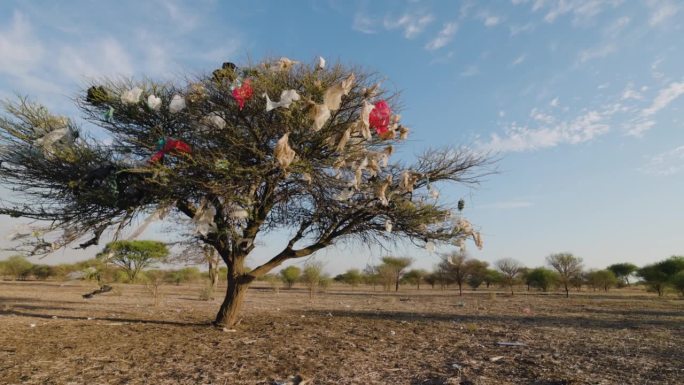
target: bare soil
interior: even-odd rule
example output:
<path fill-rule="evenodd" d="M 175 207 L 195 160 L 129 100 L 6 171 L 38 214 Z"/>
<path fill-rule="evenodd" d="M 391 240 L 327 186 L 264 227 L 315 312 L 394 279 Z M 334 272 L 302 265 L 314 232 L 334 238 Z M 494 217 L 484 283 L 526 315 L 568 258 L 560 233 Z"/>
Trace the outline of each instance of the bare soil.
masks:
<path fill-rule="evenodd" d="M 214 301 L 199 301 L 200 285 L 164 286 L 157 306 L 145 286 L 119 285 L 111 292 L 86 300 L 80 296 L 96 288 L 92 283 L 0 282 L 0 384 L 280 384 L 296 374 L 304 378 L 303 384 L 608 384 L 684 384 L 684 301 L 674 297 L 660 299 L 651 294 L 635 291 L 573 293 L 569 299 L 556 295 L 518 293 L 514 296 L 483 291 L 459 296 L 453 291 L 404 288 L 398 293 L 336 287 L 310 301 L 304 289 L 282 290 L 277 294 L 267 287 L 252 287 L 249 292 L 237 330 L 224 331 L 208 325 L 220 305 L 221 292 Z M 498 342 L 518 342 L 524 346 L 498 346 Z"/>

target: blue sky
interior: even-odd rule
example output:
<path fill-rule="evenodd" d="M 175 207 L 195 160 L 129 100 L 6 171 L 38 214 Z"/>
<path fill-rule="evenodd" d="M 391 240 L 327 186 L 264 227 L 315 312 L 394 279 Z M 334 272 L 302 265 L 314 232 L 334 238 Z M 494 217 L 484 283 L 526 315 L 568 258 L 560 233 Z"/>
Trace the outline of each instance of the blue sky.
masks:
<path fill-rule="evenodd" d="M 118 75 L 172 79 L 186 72 L 210 71 L 225 61 L 245 62 L 271 56 L 313 61 L 316 56 L 362 66 L 386 76 L 386 86 L 403 92 L 403 121 L 413 129 L 411 139 L 397 156 L 407 159 L 430 146 L 461 145 L 498 154 L 500 174 L 489 177 L 477 188 L 443 188 L 443 200 L 467 199 L 467 216 L 483 231 L 486 247 L 480 252 L 471 247 L 472 255 L 491 262 L 511 256 L 531 266 L 541 264 L 549 253 L 568 250 L 584 258 L 587 267 L 600 267 L 622 260 L 642 264 L 684 252 L 682 215 L 684 211 L 684 41 L 681 37 L 684 6 L 680 1 L 574 0 L 448 1 L 238 1 L 121 1 L 117 2 L 81 1 L 4 1 L 0 2 L 0 98 L 12 97 L 16 92 L 31 96 L 57 112 L 74 115 L 71 99 L 87 78 Z M 331 273 L 375 261 L 387 251 L 350 246 L 341 246 L 318 254 Z M 420 249 L 400 247 L 391 252 L 415 257 L 417 266 L 430 268 L 439 258 Z M 251 264 L 263 260 L 280 246 L 282 234 L 262 239 Z M 93 256 L 97 249 L 85 253 L 59 252 L 46 262 Z M 0 230 L 8 232 L 16 222 L 3 217 Z"/>

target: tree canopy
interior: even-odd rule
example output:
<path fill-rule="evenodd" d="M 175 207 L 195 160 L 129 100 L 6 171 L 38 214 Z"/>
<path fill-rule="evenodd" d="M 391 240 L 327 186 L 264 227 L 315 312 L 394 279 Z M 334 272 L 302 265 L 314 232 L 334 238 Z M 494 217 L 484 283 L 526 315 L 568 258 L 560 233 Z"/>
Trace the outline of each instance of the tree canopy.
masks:
<path fill-rule="evenodd" d="M 46 221 L 49 225 L 31 242 L 23 243 L 34 254 L 47 253 L 76 242 L 83 248 L 97 244 L 105 230 L 113 228 L 115 240 L 138 215 L 179 223 L 202 242 L 215 248 L 228 267 L 228 291 L 215 323 L 233 325 L 246 286 L 288 259 L 304 257 L 340 241 L 352 239 L 369 242 L 408 240 L 419 246 L 449 243 L 460 245 L 470 237 L 481 247 L 480 237 L 455 206 L 439 200 L 437 185 L 450 182 L 473 184 L 489 172 L 490 158 L 463 148 L 426 149 L 413 164 L 389 161 L 397 146 L 409 136 L 409 129 L 400 122 L 398 95 L 381 88 L 378 76 L 361 69 L 338 64 L 323 68 L 320 63 L 306 64 L 283 58 L 238 67 L 228 62 L 211 74 L 193 75 L 179 81 L 96 80 L 75 99 L 84 120 L 108 135 L 111 142 L 94 139 L 75 119 L 54 115 L 42 106 L 26 99 L 5 103 L 6 114 L 0 118 L 0 181 L 15 193 L 12 198 L 4 198 L 0 214 Z M 283 249 L 262 265 L 247 270 L 243 262 L 253 249 L 257 234 L 282 229 L 293 234 Z"/>
<path fill-rule="evenodd" d="M 131 241 L 116 241 L 108 243 L 102 252 L 98 254 L 98 258 L 106 262 L 112 263 L 120 267 L 127 275 L 130 281 L 134 281 L 138 275 L 142 270 L 162 261 L 168 256 L 169 252 L 165 244 L 161 242 L 146 240 L 135 240 Z"/>

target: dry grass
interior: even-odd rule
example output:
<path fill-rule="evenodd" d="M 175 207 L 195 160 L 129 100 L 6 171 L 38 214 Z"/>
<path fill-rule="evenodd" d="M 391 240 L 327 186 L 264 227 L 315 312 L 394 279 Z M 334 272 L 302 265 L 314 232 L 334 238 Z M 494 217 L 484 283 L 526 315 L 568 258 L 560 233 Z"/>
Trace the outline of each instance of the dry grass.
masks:
<path fill-rule="evenodd" d="M 208 326 L 220 302 L 221 287 L 214 301 L 200 301 L 197 294 L 201 286 L 162 286 L 158 307 L 144 286 L 126 285 L 118 287 L 119 295 L 108 293 L 85 301 L 79 296 L 92 287 L 75 283 L 0 282 L 0 384 L 270 384 L 298 373 L 320 384 L 684 384 L 684 301 L 673 298 L 664 300 L 636 291 L 602 294 L 584 293 L 567 299 L 554 295 L 491 295 L 485 292 L 457 297 L 453 291 L 405 290 L 395 294 L 333 287 L 310 302 L 306 290 L 282 290 L 277 296 L 269 286 L 250 289 L 243 314 L 243 321 L 235 332 L 224 332 Z M 501 342 L 524 342 L 522 347 L 496 346 Z"/>

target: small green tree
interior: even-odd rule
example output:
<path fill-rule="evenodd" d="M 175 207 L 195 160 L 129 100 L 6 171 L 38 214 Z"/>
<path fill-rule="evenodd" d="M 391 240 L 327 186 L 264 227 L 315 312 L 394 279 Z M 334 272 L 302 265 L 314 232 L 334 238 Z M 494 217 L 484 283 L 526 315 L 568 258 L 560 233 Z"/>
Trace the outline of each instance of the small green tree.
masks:
<path fill-rule="evenodd" d="M 281 270 L 280 273 L 281 279 L 288 289 L 291 289 L 294 285 L 300 278 L 301 274 L 301 269 L 295 266 L 289 266 Z"/>
<path fill-rule="evenodd" d="M 510 258 L 503 258 L 505 259 L 498 260 L 495 264 L 497 268 L 501 273 L 502 283 L 509 287 L 512 295 L 514 294 L 513 287 L 517 280 L 523 268 L 522 264 L 514 259 Z"/>
<path fill-rule="evenodd" d="M 591 271 L 587 273 L 587 281 L 589 285 L 595 288 L 601 289 L 607 292 L 610 288 L 615 286 L 618 284 L 618 280 L 614 273 L 611 270 L 605 269 L 603 270 L 597 270 Z"/>
<path fill-rule="evenodd" d="M 382 258 L 382 263 L 379 269 L 384 272 L 387 276 L 392 278 L 392 282 L 395 287 L 395 291 L 398 291 L 401 279 L 405 273 L 407 267 L 411 265 L 412 261 L 412 258 L 402 257 L 404 258 L 387 256 Z"/>
<path fill-rule="evenodd" d="M 641 268 L 637 271 L 637 275 L 641 278 L 648 287 L 657 292 L 659 296 L 663 296 L 666 289 L 672 282 L 674 278 L 679 272 L 684 270 L 684 257 L 680 256 L 672 256 L 669 259 L 645 266 Z"/>
<path fill-rule="evenodd" d="M 674 275 L 674 276 L 671 281 L 672 284 L 674 288 L 678 291 L 681 296 L 684 296 L 684 270 L 683 270 Z"/>
<path fill-rule="evenodd" d="M 420 290 L 420 284 L 425 278 L 428 274 L 427 270 L 421 269 L 412 269 L 405 274 L 403 278 L 407 283 L 412 284 L 417 286 L 417 290 Z"/>
<path fill-rule="evenodd" d="M 103 261 L 112 263 L 118 266 L 127 274 L 130 281 L 133 282 L 140 271 L 162 261 L 168 256 L 169 252 L 165 244 L 157 241 L 141 240 L 134 240 L 132 241 L 116 241 L 108 243 L 103 251 L 97 255 L 97 258 Z"/>
<path fill-rule="evenodd" d="M 573 255 L 570 253 L 558 253 L 547 256 L 547 263 L 557 271 L 560 284 L 565 288 L 566 298 L 569 297 L 569 288 L 572 284 L 574 279 L 581 275 L 582 271 L 582 259 Z"/>
<path fill-rule="evenodd" d="M 526 280 L 528 284 L 532 287 L 538 288 L 545 292 L 558 281 L 558 274 L 551 270 L 542 267 L 538 267 L 529 271 L 526 276 Z"/>
<path fill-rule="evenodd" d="M 19 255 L 9 257 L 7 260 L 2 262 L 2 269 L 3 275 L 10 276 L 17 280 L 25 280 L 31 273 L 32 268 L 33 264 L 24 257 Z"/>
<path fill-rule="evenodd" d="M 359 269 L 350 269 L 346 271 L 346 272 L 335 277 L 335 280 L 349 285 L 353 288 L 357 287 L 363 280 L 363 275 Z"/>
<path fill-rule="evenodd" d="M 321 284 L 321 282 L 328 278 L 323 275 L 323 265 L 319 262 L 312 262 L 305 265 L 300 278 L 301 282 L 305 284 L 309 291 L 309 296 L 312 300 L 316 290 Z"/>
<path fill-rule="evenodd" d="M 493 269 L 487 269 L 486 273 L 484 277 L 484 282 L 487 288 L 494 284 L 499 284 L 503 282 L 503 275 L 500 271 Z"/>
<path fill-rule="evenodd" d="M 465 268 L 467 272 L 467 277 L 466 281 L 469 286 L 475 291 L 485 280 L 488 272 L 488 262 L 482 261 L 475 259 L 471 259 L 466 261 Z"/>
<path fill-rule="evenodd" d="M 610 270 L 617 278 L 620 282 L 622 284 L 629 286 L 630 283 L 628 278 L 638 270 L 637 266 L 631 263 L 617 263 L 619 264 L 614 264 L 607 267 L 607 270 Z"/>

